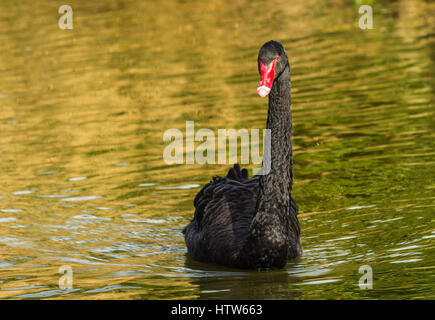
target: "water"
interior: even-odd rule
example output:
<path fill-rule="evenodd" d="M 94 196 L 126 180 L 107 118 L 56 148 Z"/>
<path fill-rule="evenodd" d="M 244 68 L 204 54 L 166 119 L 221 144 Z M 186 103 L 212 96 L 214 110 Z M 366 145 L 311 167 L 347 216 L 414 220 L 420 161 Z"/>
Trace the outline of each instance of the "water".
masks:
<path fill-rule="evenodd" d="M 374 30 L 359 30 L 357 6 L 350 1 L 335 1 L 329 4 L 318 1 L 203 1 L 116 1 L 100 3 L 73 1 L 74 30 L 59 30 L 57 4 L 3 1 L 0 5 L 0 222 L 0 298 L 102 299 L 327 299 L 434 299 L 435 129 L 434 116 L 434 3 L 420 1 L 375 2 Z M 292 67 L 295 178 L 294 197 L 299 205 L 304 255 L 279 271 L 259 272 L 230 269 L 196 262 L 188 259 L 181 230 L 193 215 L 193 197 L 213 175 L 224 174 L 230 165 L 166 165 L 163 161 L 163 131 L 172 128 L 183 130 L 188 119 L 199 128 L 265 128 L 266 102 L 254 92 L 259 79 L 255 60 L 261 44 L 270 39 L 280 40 L 287 49 Z M 73 269 L 73 289 L 59 289 L 59 268 L 65 264 Z M 358 285 L 362 265 L 369 265 L 373 271 L 373 290 L 361 290 Z"/>

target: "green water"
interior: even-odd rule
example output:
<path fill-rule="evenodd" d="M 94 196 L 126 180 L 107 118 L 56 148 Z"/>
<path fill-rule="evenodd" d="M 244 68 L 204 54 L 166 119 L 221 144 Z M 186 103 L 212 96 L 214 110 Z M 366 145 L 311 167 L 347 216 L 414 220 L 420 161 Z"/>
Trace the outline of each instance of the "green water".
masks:
<path fill-rule="evenodd" d="M 247 1 L 152 1 L 124 0 L 95 2 L 72 0 L 74 30 L 59 30 L 58 4 L 48 1 L 1 1 L 0 12 L 0 298 L 113 299 L 435 299 L 434 210 L 435 206 L 434 37 L 435 3 L 427 1 L 375 1 L 373 30 L 358 29 L 358 7 L 350 1 Z M 264 128 L 267 114 L 266 101 L 255 94 L 259 79 L 256 62 L 259 47 L 269 39 L 279 40 L 286 47 L 292 69 L 292 106 L 294 130 L 294 197 L 299 205 L 304 255 L 279 271 L 261 272 L 229 269 L 188 260 L 181 230 L 193 216 L 193 197 L 213 175 L 225 173 L 230 165 L 167 165 L 163 160 L 163 133 L 172 127 L 184 131 L 186 121 L 195 121 L 195 129 Z M 59 266 L 68 265 L 73 269 L 73 289 L 59 290 Z M 373 269 L 373 289 L 363 290 L 359 288 L 360 266 L 367 265 Z"/>

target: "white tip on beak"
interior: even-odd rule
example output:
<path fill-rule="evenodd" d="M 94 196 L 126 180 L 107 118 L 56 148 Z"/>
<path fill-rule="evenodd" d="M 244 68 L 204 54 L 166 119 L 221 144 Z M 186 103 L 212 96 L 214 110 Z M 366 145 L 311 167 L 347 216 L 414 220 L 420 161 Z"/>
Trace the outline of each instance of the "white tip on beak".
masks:
<path fill-rule="evenodd" d="M 266 86 L 263 85 L 263 86 L 258 87 L 257 89 L 257 93 L 258 93 L 260 97 L 264 98 L 265 97 L 270 93 L 271 89 Z"/>

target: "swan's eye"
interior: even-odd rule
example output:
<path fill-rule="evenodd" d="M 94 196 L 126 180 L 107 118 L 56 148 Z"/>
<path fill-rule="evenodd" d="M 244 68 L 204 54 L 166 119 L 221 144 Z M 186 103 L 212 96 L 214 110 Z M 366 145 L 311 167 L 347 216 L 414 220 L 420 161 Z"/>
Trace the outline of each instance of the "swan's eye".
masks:
<path fill-rule="evenodd" d="M 279 57 L 276 58 L 276 59 L 271 62 L 268 66 L 264 66 L 264 65 L 260 60 L 260 69 L 261 79 L 259 85 L 257 89 L 257 93 L 262 97 L 263 97 L 267 96 L 270 92 L 272 87 L 275 76 L 275 67 L 276 63 L 279 59 Z"/>

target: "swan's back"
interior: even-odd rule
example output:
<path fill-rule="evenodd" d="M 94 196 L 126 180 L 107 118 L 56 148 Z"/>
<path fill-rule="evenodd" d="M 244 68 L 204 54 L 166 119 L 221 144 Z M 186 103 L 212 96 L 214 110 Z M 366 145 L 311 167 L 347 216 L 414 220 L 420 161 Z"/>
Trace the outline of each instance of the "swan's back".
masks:
<path fill-rule="evenodd" d="M 248 235 L 250 226 L 253 218 L 256 212 L 256 205 L 258 189 L 258 176 L 249 180 L 246 169 L 240 171 L 240 166 L 236 165 L 231 169 L 226 177 L 214 177 L 212 181 L 204 186 L 197 195 L 194 200 L 195 211 L 193 219 L 189 225 L 184 229 L 186 244 L 190 255 L 193 259 L 205 262 L 237 267 L 239 262 L 238 259 L 238 254 Z"/>

